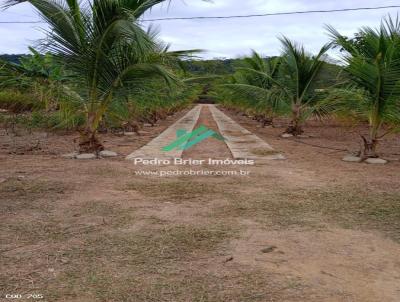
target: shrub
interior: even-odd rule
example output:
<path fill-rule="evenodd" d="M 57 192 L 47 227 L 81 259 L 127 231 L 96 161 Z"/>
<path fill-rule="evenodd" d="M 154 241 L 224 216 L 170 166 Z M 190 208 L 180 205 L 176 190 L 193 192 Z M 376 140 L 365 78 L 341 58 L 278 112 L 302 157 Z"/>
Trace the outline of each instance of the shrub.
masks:
<path fill-rule="evenodd" d="M 41 109 L 42 105 L 33 95 L 29 93 L 25 93 L 15 90 L 4 90 L 0 92 L 0 109 L 5 109 L 10 111 L 14 113 L 19 113 L 27 111 L 31 111 L 35 109 Z"/>

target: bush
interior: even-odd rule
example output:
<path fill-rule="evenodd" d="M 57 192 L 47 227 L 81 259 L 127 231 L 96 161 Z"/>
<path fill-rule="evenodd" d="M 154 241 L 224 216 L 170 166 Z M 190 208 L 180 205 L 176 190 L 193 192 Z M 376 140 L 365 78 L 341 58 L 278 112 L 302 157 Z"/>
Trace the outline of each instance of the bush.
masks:
<path fill-rule="evenodd" d="M 0 125 L 3 125 L 3 127 L 7 127 L 7 125 L 15 125 L 27 129 L 41 129 L 64 130 L 69 130 L 76 129 L 80 126 L 84 124 L 84 116 L 74 116 L 74 118 L 66 120 L 59 111 L 50 112 L 40 111 L 35 111 L 31 113 L 7 114 L 0 114 Z"/>
<path fill-rule="evenodd" d="M 62 112 L 58 111 L 52 112 L 38 111 L 34 111 L 31 115 L 29 121 L 29 128 L 44 129 L 57 129 L 68 130 L 75 129 L 84 124 L 84 116 L 76 115 L 66 120 Z"/>
<path fill-rule="evenodd" d="M 4 90 L 0 92 L 0 109 L 5 109 L 10 111 L 14 113 L 19 113 L 29 111 L 36 109 L 40 109 L 43 105 L 31 94 L 27 93 L 23 93 L 19 91 L 13 90 Z"/>

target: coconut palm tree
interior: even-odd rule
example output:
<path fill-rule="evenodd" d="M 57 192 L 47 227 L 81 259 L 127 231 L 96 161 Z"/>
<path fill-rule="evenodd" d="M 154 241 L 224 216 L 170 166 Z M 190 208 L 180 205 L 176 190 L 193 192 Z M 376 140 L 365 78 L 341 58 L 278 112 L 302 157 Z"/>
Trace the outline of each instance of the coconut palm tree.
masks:
<path fill-rule="evenodd" d="M 390 16 L 382 20 L 381 26 L 377 29 L 366 27 L 361 29 L 354 39 L 347 38 L 332 27 L 327 27 L 335 45 L 341 48 L 344 53 L 343 58 L 346 64 L 345 71 L 349 76 L 353 84 L 351 88 L 333 90 L 332 94 L 338 105 L 338 111 L 345 111 L 369 121 L 369 136 L 362 136 L 364 144 L 360 152 L 361 158 L 378 157 L 377 148 L 379 140 L 384 136 L 400 128 L 400 22 L 398 18 L 394 21 Z"/>
<path fill-rule="evenodd" d="M 273 119 L 277 112 L 281 111 L 285 104 L 282 101 L 281 91 L 275 82 L 277 79 L 279 74 L 280 58 L 278 57 L 265 59 L 260 54 L 253 50 L 251 57 L 247 57 L 243 61 L 246 67 L 242 68 L 238 68 L 236 73 L 232 76 L 232 84 L 221 85 L 229 89 L 235 102 L 239 102 L 241 106 L 247 109 L 250 109 L 260 115 L 260 120 L 263 126 L 269 123 L 272 124 Z"/>
<path fill-rule="evenodd" d="M 322 111 L 318 104 L 318 98 L 319 94 L 316 86 L 318 78 L 322 72 L 325 65 L 323 57 L 330 47 L 330 45 L 323 46 L 317 55 L 313 56 L 305 51 L 304 47 L 291 41 L 287 37 L 282 37 L 283 52 L 281 57 L 264 62 L 255 56 L 247 60 L 252 66 L 243 70 L 249 74 L 257 75 L 251 78 L 251 84 L 244 82 L 249 80 L 241 74 L 239 82 L 233 85 L 226 85 L 237 93 L 246 94 L 254 99 L 263 98 L 270 108 L 281 108 L 283 109 L 289 105 L 291 114 L 291 122 L 285 132 L 292 135 L 298 135 L 303 133 L 302 124 L 309 114 L 314 112 L 321 113 Z"/>
<path fill-rule="evenodd" d="M 171 54 L 166 49 L 159 46 L 152 35 L 146 32 L 139 26 L 138 20 L 147 10 L 166 0 L 98 0 L 83 2 L 76 0 L 6 0 L 6 7 L 25 2 L 31 3 L 38 12 L 44 21 L 48 24 L 47 39 L 44 44 L 44 48 L 65 64 L 72 75 L 73 83 L 65 92 L 76 101 L 82 103 L 86 117 L 85 126 L 81 133 L 80 152 L 98 151 L 103 148 L 96 135 L 100 122 L 112 103 L 125 98 L 121 96 L 130 92 L 132 87 L 139 85 L 147 78 L 161 77 L 168 86 L 176 83 L 177 79 L 165 65 L 169 57 L 176 57 L 183 53 Z"/>
<path fill-rule="evenodd" d="M 302 125 L 308 114 L 314 109 L 311 107 L 316 106 L 318 94 L 316 89 L 316 85 L 318 77 L 321 73 L 325 64 L 323 57 L 329 49 L 331 45 L 324 45 L 315 57 L 306 52 L 303 46 L 299 45 L 282 36 L 281 40 L 283 47 L 283 52 L 280 71 L 280 77 L 276 82 L 281 88 L 285 96 L 291 104 L 291 122 L 285 132 L 296 136 L 303 133 Z"/>

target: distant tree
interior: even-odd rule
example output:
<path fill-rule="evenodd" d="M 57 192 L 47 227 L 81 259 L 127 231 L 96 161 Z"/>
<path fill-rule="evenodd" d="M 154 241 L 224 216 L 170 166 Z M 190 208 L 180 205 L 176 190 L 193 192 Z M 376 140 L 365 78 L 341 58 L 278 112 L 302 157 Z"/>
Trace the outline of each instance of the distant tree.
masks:
<path fill-rule="evenodd" d="M 23 54 L 2 54 L 4 55 L 0 55 L 0 60 L 4 61 L 18 64 L 19 62 L 20 64 L 20 58 L 28 56 L 29 55 Z"/>

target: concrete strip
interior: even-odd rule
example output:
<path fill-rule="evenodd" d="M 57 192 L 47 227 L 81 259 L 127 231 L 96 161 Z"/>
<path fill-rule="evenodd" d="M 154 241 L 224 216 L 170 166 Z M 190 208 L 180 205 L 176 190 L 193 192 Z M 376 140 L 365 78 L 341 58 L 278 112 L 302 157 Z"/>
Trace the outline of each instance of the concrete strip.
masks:
<path fill-rule="evenodd" d="M 270 145 L 260 138 L 241 126 L 236 122 L 222 112 L 213 105 L 208 105 L 212 115 L 218 126 L 220 132 L 224 137 L 229 148 L 232 154 L 233 158 L 238 159 L 270 160 L 281 159 L 286 159 L 282 154 L 276 152 Z"/>
<path fill-rule="evenodd" d="M 200 114 L 203 105 L 197 105 L 184 116 L 147 144 L 139 149 L 135 151 L 126 157 L 127 160 L 133 160 L 136 158 L 148 159 L 152 159 L 156 158 L 161 160 L 166 159 L 170 160 L 176 158 L 181 158 L 183 150 L 174 150 L 167 152 L 162 151 L 162 148 L 168 145 L 176 139 L 176 133 L 178 129 L 184 129 L 188 132 L 192 132 L 196 124 Z"/>

